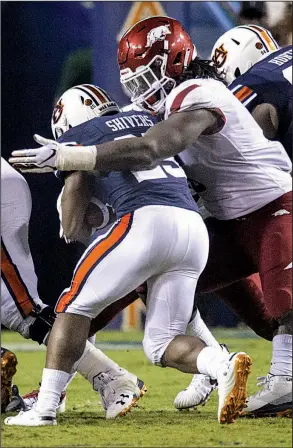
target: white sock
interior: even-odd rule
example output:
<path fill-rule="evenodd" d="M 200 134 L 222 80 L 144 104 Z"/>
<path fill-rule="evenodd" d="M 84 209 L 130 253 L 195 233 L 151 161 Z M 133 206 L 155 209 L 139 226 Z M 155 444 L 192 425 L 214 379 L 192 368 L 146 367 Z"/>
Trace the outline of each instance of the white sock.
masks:
<path fill-rule="evenodd" d="M 273 339 L 273 351 L 271 364 L 270 373 L 274 375 L 285 375 L 292 376 L 292 335 L 286 334 L 276 335 Z"/>
<path fill-rule="evenodd" d="M 60 370 L 50 369 L 44 368 L 42 378 L 41 385 L 38 397 L 38 401 L 36 407 L 37 412 L 42 416 L 47 416 L 56 417 L 56 410 L 59 404 L 61 394 L 65 387 L 69 377 L 69 373 Z"/>
<path fill-rule="evenodd" d="M 75 370 L 73 373 L 69 374 L 69 376 L 67 382 L 63 391 L 61 392 L 65 392 L 67 389 L 69 385 L 76 375 L 77 372 Z"/>
<path fill-rule="evenodd" d="M 202 319 L 199 310 L 197 310 L 194 317 L 188 325 L 186 334 L 188 335 L 195 336 L 199 338 L 208 346 L 217 348 L 222 351 L 222 349 L 220 345 L 214 337 Z"/>
<path fill-rule="evenodd" d="M 199 354 L 197 358 L 197 368 L 200 373 L 205 374 L 209 376 L 213 379 L 218 379 L 218 373 L 221 363 L 228 360 L 231 355 L 225 352 L 221 351 L 217 348 L 213 347 L 205 347 Z"/>
<path fill-rule="evenodd" d="M 100 350 L 93 345 L 88 341 L 87 341 L 84 352 L 80 359 L 74 364 L 73 369 L 76 370 L 91 383 L 95 390 L 97 390 L 95 386 L 95 377 L 99 383 L 98 375 L 102 373 L 106 373 L 117 376 L 127 373 L 125 369 L 120 368 L 119 365 L 109 358 Z"/>

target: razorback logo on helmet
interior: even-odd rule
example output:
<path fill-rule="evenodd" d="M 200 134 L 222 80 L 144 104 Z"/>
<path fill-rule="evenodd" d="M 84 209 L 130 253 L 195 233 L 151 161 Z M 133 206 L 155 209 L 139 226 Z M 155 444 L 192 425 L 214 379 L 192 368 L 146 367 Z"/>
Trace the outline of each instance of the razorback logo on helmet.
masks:
<path fill-rule="evenodd" d="M 55 125 L 60 119 L 64 108 L 64 104 L 60 101 L 61 102 L 58 102 L 54 108 L 52 116 L 52 120 Z"/>
<path fill-rule="evenodd" d="M 172 33 L 171 32 L 169 29 L 169 26 L 171 25 L 161 25 L 163 26 L 159 26 L 151 30 L 147 35 L 147 42 L 146 47 L 151 47 L 155 42 L 159 41 L 163 41 L 165 40 L 167 35 Z"/>
<path fill-rule="evenodd" d="M 224 64 L 227 58 L 228 52 L 224 47 L 224 44 L 220 45 L 222 46 L 216 48 L 212 59 L 214 64 L 219 68 L 221 68 Z"/>

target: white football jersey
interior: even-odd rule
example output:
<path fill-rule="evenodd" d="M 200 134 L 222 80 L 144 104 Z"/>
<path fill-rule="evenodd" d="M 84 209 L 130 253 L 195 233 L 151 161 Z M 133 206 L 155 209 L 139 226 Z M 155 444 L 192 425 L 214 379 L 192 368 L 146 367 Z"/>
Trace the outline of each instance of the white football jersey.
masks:
<path fill-rule="evenodd" d="M 212 134 L 200 136 L 191 147 L 179 154 L 189 179 L 202 184 L 200 194 L 205 207 L 212 216 L 222 220 L 234 219 L 243 216 L 261 208 L 292 189 L 292 179 L 290 174 L 292 166 L 291 162 L 283 147 L 279 142 L 266 140 L 261 129 L 247 110 L 229 90 L 219 81 L 211 79 L 196 79 L 186 81 L 174 89 L 167 98 L 166 105 L 165 120 L 173 113 L 199 109 L 212 109 L 219 115 L 219 128 Z"/>

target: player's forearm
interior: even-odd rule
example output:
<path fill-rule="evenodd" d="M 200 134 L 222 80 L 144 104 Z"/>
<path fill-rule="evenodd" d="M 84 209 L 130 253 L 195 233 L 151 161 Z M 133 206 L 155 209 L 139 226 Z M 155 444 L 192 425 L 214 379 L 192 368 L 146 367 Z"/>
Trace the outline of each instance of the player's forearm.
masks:
<path fill-rule="evenodd" d="M 217 119 L 212 112 L 205 110 L 191 110 L 187 112 L 176 113 L 170 117 L 165 121 L 159 123 L 149 129 L 143 137 L 133 138 L 127 138 L 106 143 L 97 146 L 81 147 L 78 146 L 74 147 L 62 146 L 57 155 L 57 168 L 62 171 L 73 170 L 79 170 L 88 171 L 92 170 L 103 171 L 119 171 L 152 169 L 163 160 L 176 155 L 195 142 L 198 137 L 205 131 L 211 128 L 217 123 Z"/>
<path fill-rule="evenodd" d="M 81 231 L 84 226 L 84 217 L 91 197 L 91 193 L 85 173 L 76 172 L 71 174 L 65 181 L 64 189 L 61 200 L 62 216 L 62 225 L 65 236 L 69 239 L 80 240 L 77 236 L 84 232 Z"/>
<path fill-rule="evenodd" d="M 140 138 L 128 138 L 101 144 L 97 146 L 69 147 L 62 147 L 57 156 L 57 168 L 62 171 L 74 170 L 85 171 L 119 171 L 130 170 L 147 169 L 151 168 L 155 159 L 153 147 L 142 137 Z"/>

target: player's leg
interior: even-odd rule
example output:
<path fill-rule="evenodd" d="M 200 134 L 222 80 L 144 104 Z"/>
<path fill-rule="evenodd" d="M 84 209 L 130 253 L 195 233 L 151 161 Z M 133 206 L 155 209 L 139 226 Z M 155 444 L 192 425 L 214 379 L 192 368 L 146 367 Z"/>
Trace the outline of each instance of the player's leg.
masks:
<path fill-rule="evenodd" d="M 277 320 L 271 316 L 264 301 L 264 297 L 258 273 L 240 280 L 224 288 L 219 289 L 214 293 L 224 301 L 227 306 L 247 325 L 254 330 L 256 334 L 265 339 L 271 341 L 273 338 L 275 332 L 279 325 Z"/>
<path fill-rule="evenodd" d="M 217 388 L 217 382 L 207 375 L 201 374 L 194 374 L 190 383 L 186 388 L 178 393 L 175 398 L 174 403 L 175 408 L 180 410 L 185 409 L 194 408 L 200 405 L 204 406 L 210 397 L 211 393 Z M 199 310 L 195 308 L 191 319 L 187 327 L 187 335 L 199 337 L 207 346 L 214 347 L 221 351 L 222 349 L 227 351 L 226 346 L 219 344 L 202 319 Z"/>
<path fill-rule="evenodd" d="M 257 235 L 259 243 L 257 254 L 254 247 L 249 248 L 258 263 L 265 303 L 269 313 L 278 321 L 279 325 L 273 339 L 273 351 L 270 372 L 261 382 L 263 389 L 253 396 L 249 397 L 246 413 L 254 416 L 273 415 L 292 415 L 292 193 L 287 194 L 273 202 L 257 213 L 253 214 L 248 221 L 247 226 Z M 246 225 L 242 224 L 244 230 L 240 230 L 242 236 L 247 232 Z"/>
<path fill-rule="evenodd" d="M 207 235 L 205 227 L 201 223 L 198 216 L 194 234 L 189 235 L 189 240 L 192 244 L 176 268 L 151 278 L 148 282 L 147 313 L 143 345 L 146 354 L 152 363 L 166 367 L 172 367 L 184 372 L 206 374 L 219 382 L 219 409 L 218 418 L 220 423 L 228 423 L 233 421 L 245 405 L 247 377 L 250 369 L 251 359 L 244 353 L 238 353 L 229 355 L 213 347 L 207 347 L 199 338 L 192 336 L 186 336 L 186 330 L 192 313 L 194 292 L 198 277 L 204 268 L 207 256 Z"/>
<path fill-rule="evenodd" d="M 210 242 L 210 247 L 208 261 L 206 266 L 198 281 L 197 291 L 201 293 L 214 291 L 223 286 L 228 285 L 251 272 L 251 267 L 246 264 L 246 255 L 240 256 L 241 250 L 236 246 L 232 236 L 232 232 L 228 232 L 224 222 L 209 217 L 205 222 L 207 226 Z M 195 374 L 187 388 L 179 392 L 175 399 L 174 403 L 175 407 L 179 409 L 196 407 L 197 405 L 205 403 L 215 388 L 215 381 L 207 375 L 203 375 Z M 202 332 L 206 336 L 208 330 L 203 322 L 199 320 L 192 323 L 189 328 L 190 334 L 197 336 Z M 208 345 L 217 347 L 221 352 L 222 348 L 217 344 L 212 335 L 203 341 Z M 199 323 L 199 328 L 195 325 Z M 237 295 L 234 299 L 238 299 Z"/>
<path fill-rule="evenodd" d="M 144 349 L 147 356 L 154 364 L 170 367 L 189 373 L 200 373 L 208 376 L 219 382 L 219 407 L 218 418 L 220 423 L 231 423 L 244 406 L 246 397 L 246 386 L 247 378 L 250 368 L 250 359 L 245 353 L 227 354 L 214 347 L 207 347 L 199 338 L 184 335 L 189 319 L 193 304 L 189 299 L 191 290 L 197 280 L 185 277 L 179 271 L 175 273 L 171 272 L 151 279 L 148 295 L 147 306 L 147 315 L 144 342 Z M 236 375 L 238 370 L 240 374 Z"/>
<path fill-rule="evenodd" d="M 56 424 L 55 415 L 61 392 L 64 388 L 74 364 L 80 358 L 85 347 L 91 320 L 109 305 L 133 290 L 150 276 L 148 271 L 152 269 L 152 263 L 148 263 L 145 256 L 152 241 L 152 237 L 148 242 L 147 233 L 148 228 L 143 227 L 144 221 L 133 219 L 133 214 L 128 214 L 112 226 L 110 230 L 102 237 L 97 238 L 88 248 L 75 269 L 71 286 L 61 296 L 56 307 L 58 315 L 50 335 L 47 353 L 46 367 L 43 372 L 42 384 L 37 405 L 33 412 L 23 417 L 6 419 L 7 424 L 35 426 L 52 424 Z M 140 396 L 142 391 L 140 385 L 128 380 L 127 384 L 118 383 L 116 389 L 112 388 L 112 394 L 117 402 L 116 408 L 120 409 L 120 413 L 126 412 Z M 96 375 L 96 381 L 103 381 L 103 371 Z M 112 409 L 107 409 L 107 415 L 112 418 Z M 141 240 L 141 233 L 145 234 L 145 239 Z M 119 396 L 123 393 L 123 397 L 119 401 Z M 157 259 L 160 263 L 160 253 Z M 134 246 L 137 250 L 133 251 Z"/>

